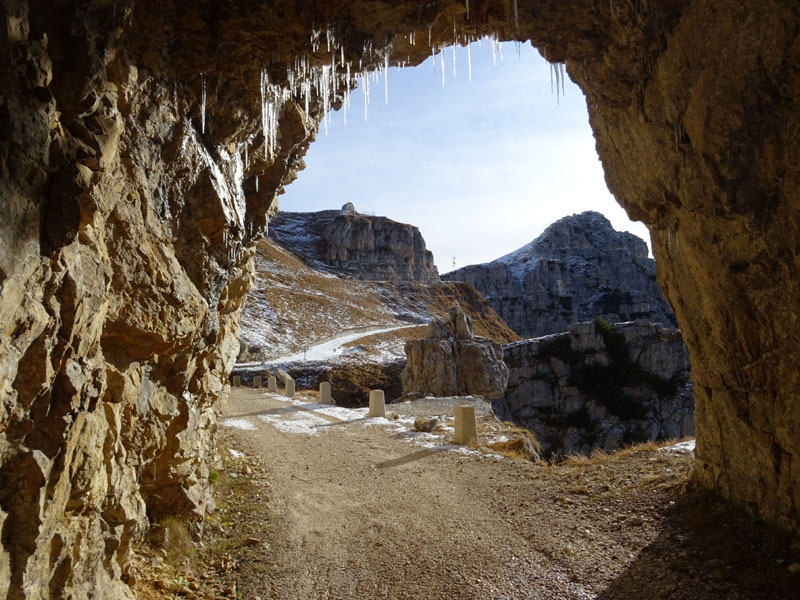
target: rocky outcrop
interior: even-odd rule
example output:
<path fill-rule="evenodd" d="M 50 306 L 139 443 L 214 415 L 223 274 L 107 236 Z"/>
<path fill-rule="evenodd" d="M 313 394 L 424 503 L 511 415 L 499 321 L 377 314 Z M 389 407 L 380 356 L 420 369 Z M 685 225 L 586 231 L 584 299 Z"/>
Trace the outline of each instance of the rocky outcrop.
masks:
<path fill-rule="evenodd" d="M 473 333 L 471 319 L 459 307 L 453 307 L 447 317 L 436 318 L 429 324 L 427 338 L 410 340 L 405 345 L 406 365 L 402 373 L 403 395 L 444 397 L 451 396 L 477 395 L 492 399 L 502 395 L 508 378 L 508 370 L 503 362 L 503 353 L 500 345 L 489 339 L 477 337 Z"/>
<path fill-rule="evenodd" d="M 438 271 L 433 261 L 433 254 L 426 249 L 425 241 L 417 227 L 397 222 L 387 218 L 359 214 L 349 202 L 339 211 L 333 210 L 308 213 L 281 212 L 270 222 L 269 236 L 291 251 L 312 267 L 354 277 L 361 280 L 402 282 L 411 281 L 427 283 L 439 281 Z"/>
<path fill-rule="evenodd" d="M 551 225 L 537 238 L 525 246 L 492 262 L 464 267 L 442 276 L 443 280 L 468 282 L 478 289 L 510 327 L 522 337 L 535 337 L 563 331 L 571 324 L 599 317 L 614 322 L 641 319 L 676 327 L 675 319 L 656 280 L 655 262 L 649 258 L 647 244 L 633 234 L 615 231 L 608 220 L 598 212 L 586 212 L 561 219 Z"/>
<path fill-rule="evenodd" d="M 689 356 L 679 331 L 642 321 L 611 325 L 600 319 L 571 325 L 568 332 L 519 342 L 504 347 L 504 359 L 509 369 L 509 381 L 504 397 L 493 403 L 497 415 L 527 428 L 534 434 L 545 456 L 587 453 L 595 447 L 609 452 L 632 442 L 658 441 L 694 435 L 692 386 L 690 378 Z"/>
<path fill-rule="evenodd" d="M 6 0 L 0 7 L 0 193 L 4 212 L 0 224 L 0 462 L 0 597 L 130 597 L 121 581 L 134 539 L 164 513 L 187 509 L 199 518 L 204 510 L 217 402 L 236 352 L 236 317 L 250 283 L 247 250 L 262 233 L 279 191 L 294 177 L 323 112 L 342 101 L 344 74 L 321 41 L 329 30 L 334 50 L 353 65 L 419 64 L 438 46 L 487 35 L 530 42 L 566 69 L 583 90 L 608 186 L 631 216 L 649 225 L 660 283 L 675 312 L 692 358 L 696 400 L 697 454 L 695 481 L 780 526 L 800 531 L 800 371 L 797 367 L 800 225 L 797 197 L 800 186 L 800 13 L 787 1 L 673 0 L 614 2 L 545 0 L 519 3 L 517 19 L 510 3 L 472 1 L 469 20 L 462 0 L 375 2 L 371 0 L 242 2 L 118 0 Z M 317 85 L 287 90 L 313 70 Z M 333 62 L 339 86 L 323 75 Z"/>

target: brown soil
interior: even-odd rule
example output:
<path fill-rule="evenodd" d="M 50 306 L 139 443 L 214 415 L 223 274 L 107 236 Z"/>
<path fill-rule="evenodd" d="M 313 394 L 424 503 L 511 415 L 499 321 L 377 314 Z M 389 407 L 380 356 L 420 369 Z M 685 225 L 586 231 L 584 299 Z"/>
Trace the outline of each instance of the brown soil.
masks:
<path fill-rule="evenodd" d="M 634 447 L 612 455 L 572 459 L 556 466 L 412 445 L 381 427 L 329 418 L 316 436 L 287 435 L 254 417 L 287 409 L 287 403 L 251 390 L 234 390 L 224 416 L 245 418 L 258 428 L 254 431 L 221 428 L 221 442 L 246 454 L 246 459 L 234 459 L 224 450 L 226 467 L 215 490 L 220 508 L 207 525 L 201 559 L 184 569 L 202 585 L 188 597 L 388 599 L 589 598 L 614 599 L 795 598 L 800 580 L 800 544 L 708 498 L 686 489 L 693 457 L 660 451 L 653 445 Z"/>

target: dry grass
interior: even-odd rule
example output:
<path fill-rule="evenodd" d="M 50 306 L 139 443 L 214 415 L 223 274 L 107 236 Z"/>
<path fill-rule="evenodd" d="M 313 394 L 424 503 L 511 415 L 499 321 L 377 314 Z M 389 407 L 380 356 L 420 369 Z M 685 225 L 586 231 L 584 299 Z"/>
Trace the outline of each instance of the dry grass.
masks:
<path fill-rule="evenodd" d="M 521 460 L 538 461 L 538 455 L 531 452 L 531 448 L 530 439 L 526 444 L 526 436 L 518 436 L 505 441 L 492 442 L 486 445 L 491 451 L 515 460 Z"/>
<path fill-rule="evenodd" d="M 161 528 L 164 538 L 162 544 L 166 554 L 165 560 L 168 564 L 176 567 L 195 554 L 195 548 L 194 543 L 188 529 L 186 521 L 178 517 L 171 516 L 164 519 L 161 523 Z"/>

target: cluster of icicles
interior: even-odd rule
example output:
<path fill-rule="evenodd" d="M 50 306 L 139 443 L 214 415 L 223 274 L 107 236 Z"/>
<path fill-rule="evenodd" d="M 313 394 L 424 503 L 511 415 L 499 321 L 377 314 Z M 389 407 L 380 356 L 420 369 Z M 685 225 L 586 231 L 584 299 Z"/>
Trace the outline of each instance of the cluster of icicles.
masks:
<path fill-rule="evenodd" d="M 385 100 L 388 104 L 388 75 L 391 46 L 377 51 L 370 42 L 365 43 L 358 63 L 345 59 L 344 47 L 337 41 L 333 27 L 313 29 L 310 38 L 311 53 L 319 53 L 324 45 L 330 58 L 330 64 L 312 65 L 308 55 L 297 57 L 287 71 L 286 83 L 272 83 L 266 69 L 262 69 L 260 76 L 261 122 L 264 140 L 264 160 L 272 163 L 278 148 L 278 123 L 284 104 L 292 98 L 303 106 L 307 115 L 313 98 L 321 99 L 323 114 L 322 122 L 327 135 L 333 100 L 341 96 L 346 126 L 352 91 L 360 84 L 364 97 L 364 119 L 367 120 L 371 89 L 383 79 Z M 454 17 L 452 53 L 452 75 L 456 78 L 456 50 L 459 45 L 467 46 L 467 78 L 472 81 L 471 44 L 476 41 L 481 46 L 486 38 L 494 66 L 499 58 L 503 61 L 503 48 L 497 37 L 480 38 L 467 34 L 459 34 Z M 431 44 L 432 28 L 428 27 L 428 44 L 431 48 L 435 77 L 440 75 L 443 87 L 446 80 L 445 45 L 435 46 Z M 559 97 L 564 91 L 565 74 L 563 63 L 551 63 L 551 90 Z M 206 77 L 201 73 L 201 131 L 206 132 Z M 249 169 L 248 140 L 242 144 L 244 168 Z M 513 1 L 513 15 L 515 27 L 520 27 L 517 0 Z M 412 32 L 405 38 L 410 45 L 416 45 L 417 32 Z M 470 19 L 470 2 L 465 0 L 466 18 Z M 365 69 L 364 62 L 379 65 L 370 70 Z M 401 70 L 407 64 L 402 60 L 398 66 Z M 521 44 L 516 41 L 518 53 Z M 257 178 L 255 184 L 258 192 Z"/>

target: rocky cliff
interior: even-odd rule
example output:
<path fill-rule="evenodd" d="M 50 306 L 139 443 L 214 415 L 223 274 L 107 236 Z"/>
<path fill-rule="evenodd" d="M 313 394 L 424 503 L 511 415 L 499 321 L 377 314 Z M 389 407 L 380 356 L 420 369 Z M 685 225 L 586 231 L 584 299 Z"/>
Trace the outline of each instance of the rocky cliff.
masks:
<path fill-rule="evenodd" d="M 405 345 L 406 363 L 401 375 L 403 394 L 413 396 L 432 396 L 439 397 L 477 395 L 490 399 L 503 395 L 508 378 L 508 370 L 503 361 L 503 351 L 497 342 L 474 335 L 471 319 L 458 305 L 449 310 L 447 315 L 431 320 L 425 338 L 409 340 Z"/>
<path fill-rule="evenodd" d="M 800 16 L 795 2 L 719 0 L 472 2 L 469 18 L 462 0 L 218 1 L 206 0 L 6 0 L 0 4 L 0 192 L 0 331 L 0 597 L 130 597 L 122 581 L 133 545 L 150 523 L 175 510 L 203 515 L 218 401 L 237 349 L 237 316 L 250 283 L 249 249 L 264 229 L 279 192 L 293 177 L 324 113 L 340 104 L 360 69 L 419 64 L 437 47 L 490 35 L 530 42 L 581 85 L 609 187 L 631 216 L 650 226 L 659 282 L 673 307 L 692 357 L 698 441 L 695 481 L 779 526 L 800 530 L 800 372 L 797 368 L 800 224 L 797 199 L 800 188 Z"/>
<path fill-rule="evenodd" d="M 361 280 L 400 282 L 404 281 L 431 282 L 439 281 L 439 276 L 431 252 L 426 249 L 425 241 L 417 227 L 397 222 L 385 217 L 364 215 L 345 209 L 307 213 L 281 212 L 270 222 L 269 236 L 315 268 L 351 276 Z"/>
<path fill-rule="evenodd" d="M 529 429 L 540 443 L 544 455 L 587 453 L 595 447 L 611 452 L 628 443 L 671 439 L 694 435 L 692 387 L 689 370 L 689 355 L 679 332 L 643 321 L 609 325 L 606 321 L 599 320 L 570 325 L 568 332 L 515 343 L 504 347 L 504 359 L 509 369 L 509 381 L 504 397 L 493 404 L 500 418 L 511 420 Z"/>
<path fill-rule="evenodd" d="M 520 249 L 489 263 L 464 267 L 442 276 L 443 280 L 468 282 L 480 291 L 509 326 L 522 337 L 534 337 L 565 331 L 570 324 L 600 317 L 612 322 L 641 319 L 676 327 L 675 319 L 656 280 L 655 262 L 648 257 L 647 243 L 631 233 L 615 231 L 608 220 L 598 212 L 586 212 L 563 218 L 549 226 L 539 237 Z"/>

